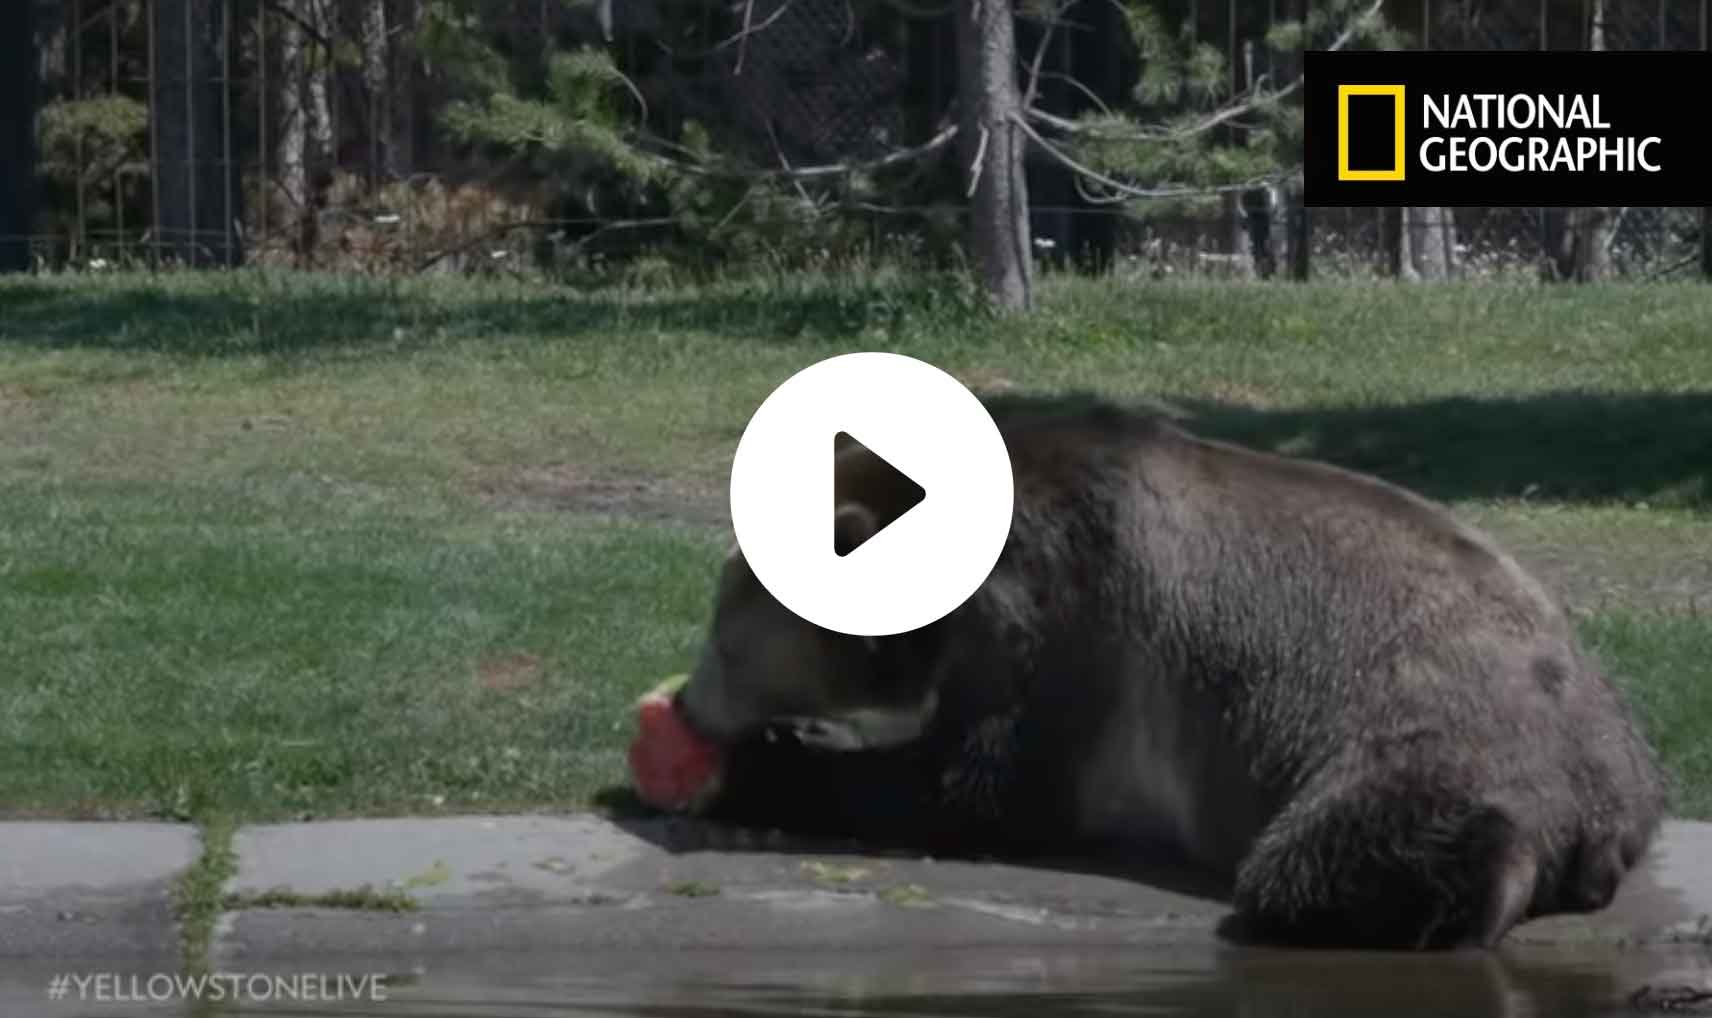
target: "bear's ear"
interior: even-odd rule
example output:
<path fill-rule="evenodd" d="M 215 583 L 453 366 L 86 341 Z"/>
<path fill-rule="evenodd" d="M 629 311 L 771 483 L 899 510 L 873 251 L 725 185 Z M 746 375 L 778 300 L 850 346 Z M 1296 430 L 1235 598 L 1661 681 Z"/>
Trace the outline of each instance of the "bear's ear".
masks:
<path fill-rule="evenodd" d="M 847 502 L 836 508 L 834 522 L 834 550 L 839 557 L 845 556 L 872 537 L 880 528 L 877 517 L 871 510 L 857 502 Z"/>

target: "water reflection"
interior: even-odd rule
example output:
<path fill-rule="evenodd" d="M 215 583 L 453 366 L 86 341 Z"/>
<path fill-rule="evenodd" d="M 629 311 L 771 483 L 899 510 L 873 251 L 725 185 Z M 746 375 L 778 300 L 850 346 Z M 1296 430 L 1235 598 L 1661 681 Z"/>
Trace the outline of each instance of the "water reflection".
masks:
<path fill-rule="evenodd" d="M 846 1018 L 1108 1018 L 1112 1016 L 1236 1016 L 1240 1018 L 1470 1016 L 1577 1018 L 1634 1014 L 1627 1000 L 1640 985 L 1664 983 L 1706 986 L 1712 977 L 1712 959 L 1702 951 L 1671 954 L 1603 949 L 1578 956 L 1563 949 L 1422 956 L 1200 948 L 1177 950 L 1150 945 L 1144 948 L 1037 952 L 937 949 L 912 954 L 799 955 L 709 951 L 682 952 L 656 956 L 453 959 L 418 966 L 415 976 L 389 981 L 389 1000 L 321 1010 L 256 1004 L 203 1014 L 278 1014 L 302 1017 L 371 1015 L 392 1018 L 531 1018 L 609 1016 L 631 1018 L 739 1018 L 792 1015 Z"/>

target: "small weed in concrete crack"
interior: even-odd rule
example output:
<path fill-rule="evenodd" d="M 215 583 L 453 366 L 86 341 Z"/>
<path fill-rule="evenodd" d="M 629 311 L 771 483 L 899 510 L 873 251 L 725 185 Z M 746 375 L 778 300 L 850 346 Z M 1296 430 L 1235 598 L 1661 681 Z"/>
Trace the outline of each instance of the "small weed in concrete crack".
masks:
<path fill-rule="evenodd" d="M 236 824 L 230 816 L 218 815 L 201 818 L 199 826 L 202 846 L 201 856 L 180 876 L 174 891 L 174 912 L 180 928 L 182 962 L 185 973 L 191 976 L 203 975 L 209 971 L 209 954 L 214 924 L 222 908 L 222 886 L 236 872 L 236 858 L 232 845 Z"/>
<path fill-rule="evenodd" d="M 366 884 L 354 889 L 339 889 L 313 894 L 297 892 L 285 887 L 279 887 L 259 892 L 244 892 L 228 894 L 222 899 L 224 908 L 229 911 L 276 908 L 325 908 L 357 911 L 400 912 L 416 911 L 419 907 L 418 901 L 403 891 L 383 891 Z"/>
<path fill-rule="evenodd" d="M 937 904 L 928 889 L 916 884 L 905 884 L 887 888 L 879 893 L 879 898 L 886 903 L 902 907 L 932 908 Z"/>
<path fill-rule="evenodd" d="M 697 898 L 714 896 L 719 894 L 720 890 L 717 886 L 699 881 L 691 880 L 684 880 L 670 883 L 664 888 L 667 893 L 683 897 Z"/>
<path fill-rule="evenodd" d="M 817 861 L 806 861 L 801 864 L 801 868 L 808 877 L 818 883 L 833 885 L 847 885 L 862 880 L 871 873 L 867 867 L 852 865 L 840 866 Z"/>

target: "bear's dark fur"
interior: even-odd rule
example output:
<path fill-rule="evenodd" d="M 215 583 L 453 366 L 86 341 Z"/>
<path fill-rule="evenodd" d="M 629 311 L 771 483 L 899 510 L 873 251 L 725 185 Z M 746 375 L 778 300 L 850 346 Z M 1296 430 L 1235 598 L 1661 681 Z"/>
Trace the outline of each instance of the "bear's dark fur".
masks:
<path fill-rule="evenodd" d="M 1247 935 L 1283 943 L 1418 948 L 1495 945 L 1517 922 L 1549 913 L 1601 909 L 1648 846 L 1666 805 L 1662 774 L 1619 695 L 1578 641 L 1560 605 L 1492 541 L 1429 501 L 1367 475 L 1198 438 L 1159 417 L 1098 405 L 1064 407 L 1020 401 L 990 405 L 1007 443 L 1016 484 L 1012 533 L 998 564 L 978 593 L 940 622 L 904 636 L 867 640 L 825 632 L 779 609 L 735 552 L 726 565 L 707 652 L 677 701 L 690 723 L 732 748 L 723 794 L 709 813 L 733 822 L 965 852 L 1008 853 L 1118 843 L 1152 859 L 1169 852 L 1222 878 Z M 866 706 L 900 712 L 921 703 L 923 729 L 904 743 L 836 751 L 805 747 L 775 725 L 782 716 L 844 718 Z M 837 466 L 854 492 L 874 464 L 847 450 Z M 884 517 L 886 492 L 875 492 L 869 510 Z"/>

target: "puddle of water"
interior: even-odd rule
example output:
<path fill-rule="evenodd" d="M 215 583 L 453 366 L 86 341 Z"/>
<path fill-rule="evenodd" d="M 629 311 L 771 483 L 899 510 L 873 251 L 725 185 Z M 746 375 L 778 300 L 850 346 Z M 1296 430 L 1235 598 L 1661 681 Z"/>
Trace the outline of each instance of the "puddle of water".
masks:
<path fill-rule="evenodd" d="M 1602 949 L 1578 955 L 1562 950 L 1415 956 L 1379 954 L 1159 948 L 1048 951 L 935 949 L 904 954 L 805 955 L 706 950 L 646 955 L 541 954 L 524 957 L 422 959 L 384 978 L 384 996 L 321 1002 L 255 1001 L 183 1011 L 198 1018 L 253 1015 L 325 1018 L 755 1018 L 782 1016 L 813 1018 L 1112 1018 L 1116 1016 L 1243 1016 L 1247 1018 L 1330 1018 L 1478 1016 L 1588 1018 L 1637 1014 L 1628 998 L 1644 984 L 1712 988 L 1712 954 L 1700 949 L 1671 953 Z M 307 965 L 296 972 L 337 971 Z M 79 1012 L 43 1012 L 62 1018 Z"/>

